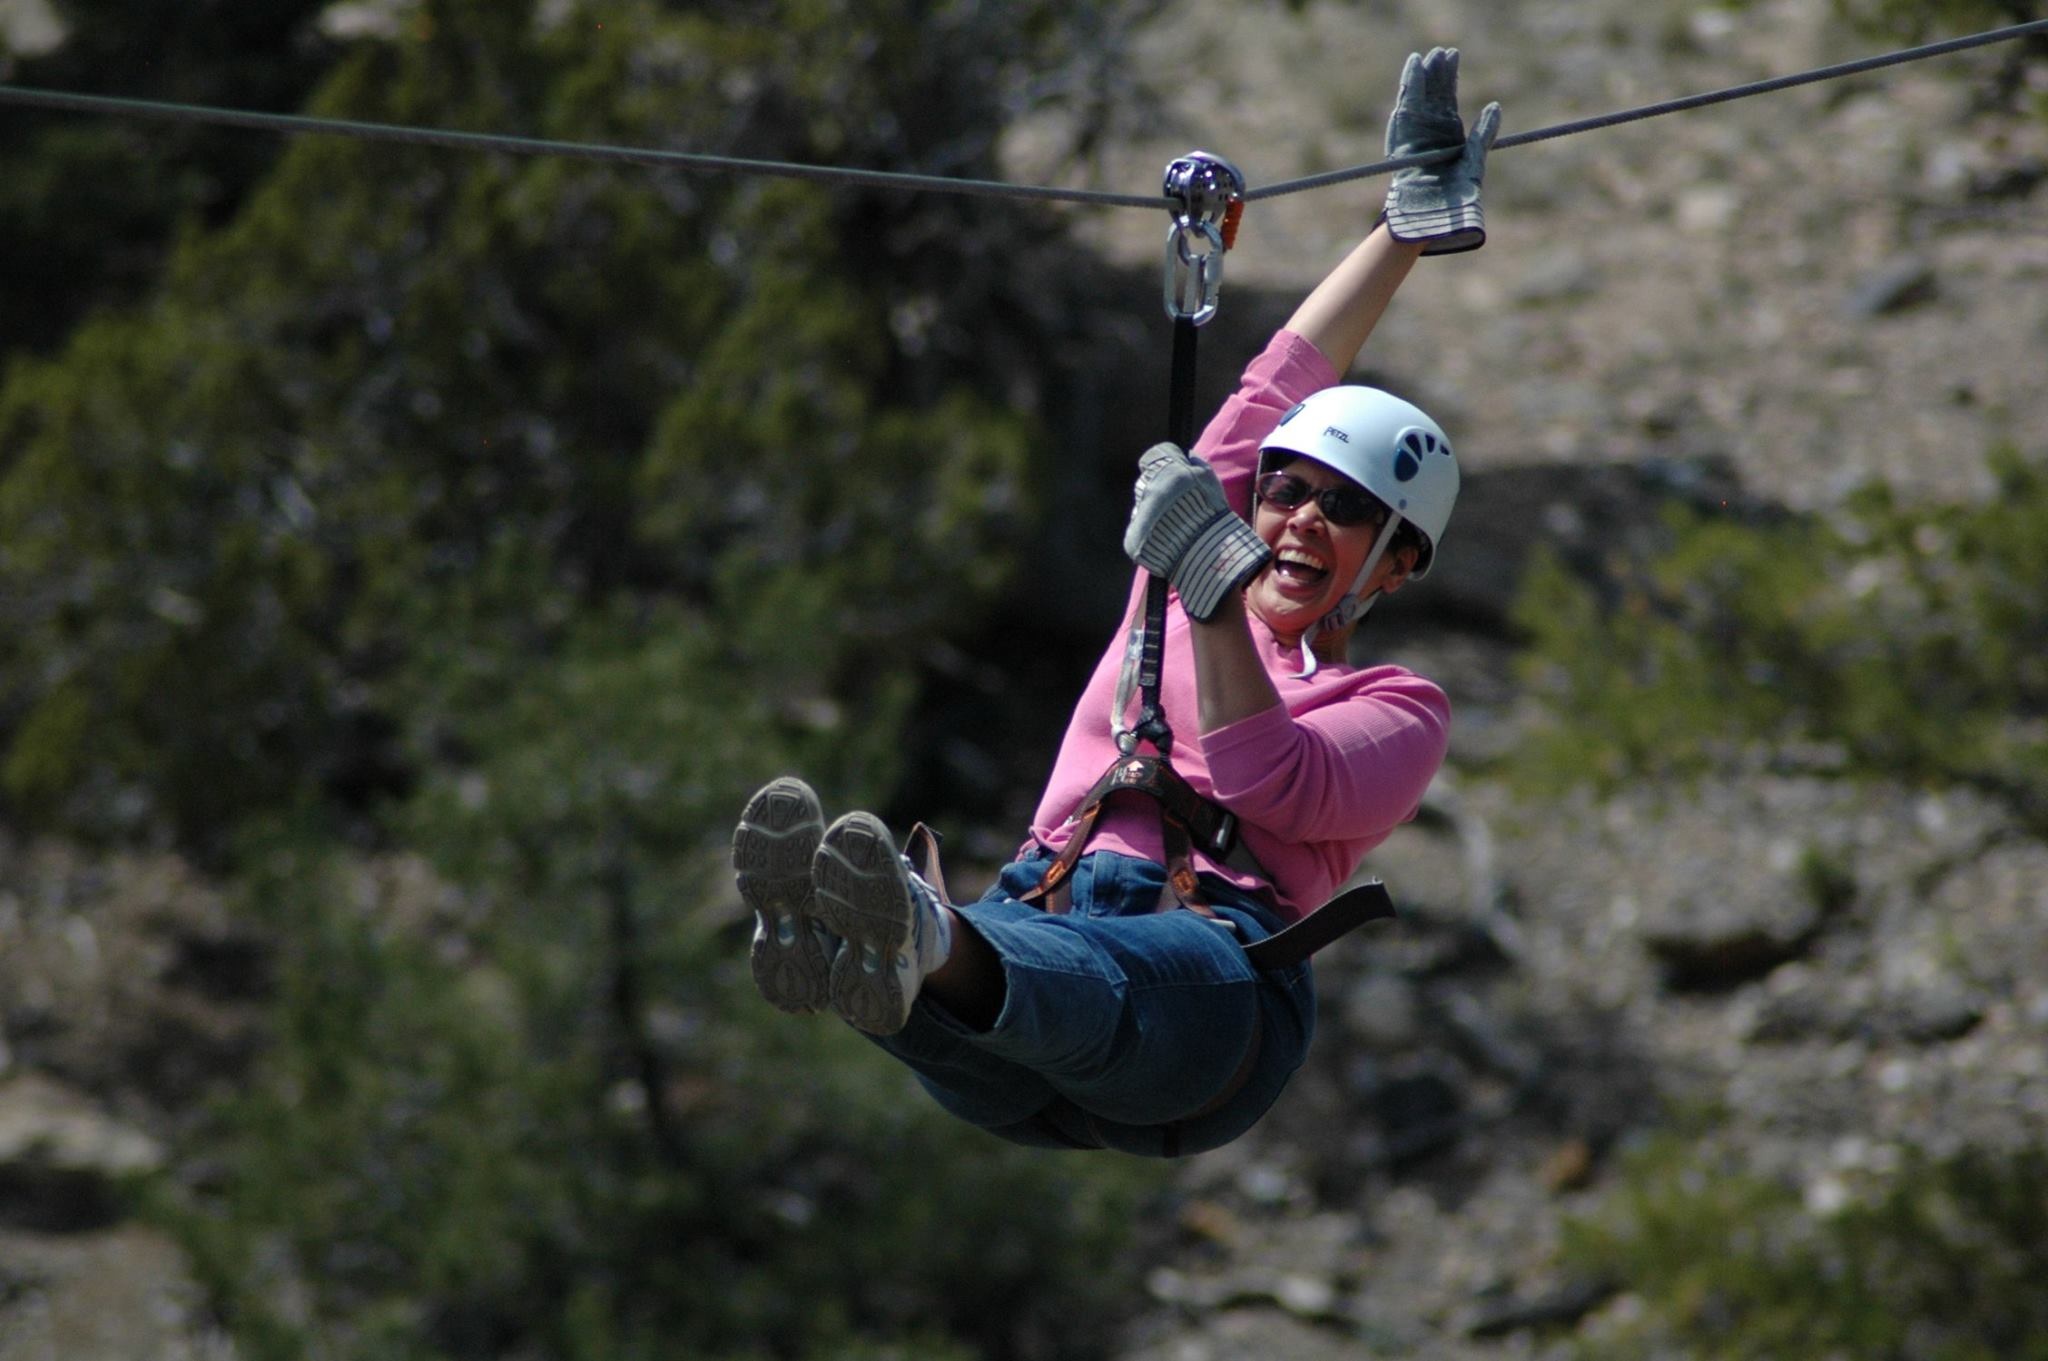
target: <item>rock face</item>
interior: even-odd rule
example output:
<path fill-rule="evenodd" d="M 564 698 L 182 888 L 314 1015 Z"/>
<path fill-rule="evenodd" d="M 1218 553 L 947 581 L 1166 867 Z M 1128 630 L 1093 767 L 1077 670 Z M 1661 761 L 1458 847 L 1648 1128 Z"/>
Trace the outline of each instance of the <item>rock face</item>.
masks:
<path fill-rule="evenodd" d="M 110 1119 L 85 1096 L 35 1074 L 24 1074 L 0 1084 L 0 1222 L 50 1232 L 74 1232 L 105 1227 L 122 1217 L 118 1190 L 121 1180 L 161 1169 L 165 1156 L 154 1139 Z"/>
<path fill-rule="evenodd" d="M 1362 362 L 1443 420 L 1468 468 L 1620 464 L 1720 456 L 1751 495 L 1798 509 L 1823 509 L 1867 477 L 1944 497 L 1988 493 L 1982 454 L 1995 441 L 2048 428 L 2048 392 L 2036 381 L 2048 246 L 2039 226 L 2048 126 L 2025 112 L 2042 79 L 2039 48 L 2010 44 L 1497 152 L 1487 168 L 1489 244 L 1476 254 L 1427 260 L 1403 292 Z M 1375 159 L 1404 53 L 1442 42 L 1461 47 L 1463 100 L 1500 99 L 1512 134 L 1888 50 L 1900 43 L 1843 29 L 1825 0 L 1768 0 L 1731 9 L 1686 3 L 1507 6 L 1480 0 L 1391 0 L 1370 5 L 1309 4 L 1292 20 L 1261 6 L 1183 5 L 1149 29 L 1132 82 L 1151 85 L 1101 157 L 1100 184 L 1156 183 L 1160 167 L 1195 144 L 1233 158 L 1254 188 Z M 1349 246 L 1377 210 L 1382 181 L 1367 180 L 1252 202 L 1228 262 L 1218 330 L 1246 320 L 1264 296 L 1292 300 Z M 1086 218 L 1083 234 L 1111 258 L 1158 269 L 1159 224 L 1133 211 Z M 1018 135 L 1020 171 L 1030 170 L 1028 127 Z"/>
<path fill-rule="evenodd" d="M 1748 780 L 1666 796 L 1528 810 L 1485 790 L 1463 789 L 1463 827 L 1443 822 L 1376 857 L 1372 869 L 1402 890 L 1403 920 L 1350 937 L 1319 963 L 1323 1026 L 1311 1064 L 1265 1124 L 1238 1146 L 1193 1160 L 1185 1170 L 1175 1267 L 1151 1282 L 1158 1308 L 1136 1331 L 1126 1358 L 1230 1357 L 1248 1342 L 1293 1358 L 1354 1356 L 1362 1346 L 1397 1355 L 1504 1357 L 1570 1332 L 1611 1304 L 1612 1283 L 1559 1275 L 1554 1256 L 1561 1219 L 1595 1204 L 1615 1173 L 1610 1153 L 1686 1108 L 1725 1112 L 1704 1143 L 1738 1150 L 1743 1166 L 1825 1197 L 1838 1182 L 1896 1166 L 1900 1150 L 2025 1149 L 2048 1127 L 2048 988 L 2037 965 L 2048 956 L 2048 847 L 2013 837 L 1999 810 L 1970 800 L 1851 790 L 1818 782 Z M 1511 929 L 1476 924 L 1453 840 L 1494 819 Z M 1840 875 L 1812 873 L 1810 854 L 1847 868 Z"/>
<path fill-rule="evenodd" d="M 0 1229 L 0 1355 L 30 1359 L 60 1357 L 68 1361 L 227 1361 L 235 1354 L 230 1344 L 206 1323 L 203 1305 L 176 1244 L 153 1232 L 127 1225 L 89 1234 L 43 1235 Z"/>
<path fill-rule="evenodd" d="M 159 1361 L 231 1354 L 204 1321 L 203 1308 L 179 1248 L 164 1235 L 125 1222 L 124 1182 L 162 1168 L 165 1154 L 156 1139 L 109 1116 L 103 1105 L 75 1089 L 32 1072 L 0 1079 L 0 1356 L 112 1361 L 141 1357 Z"/>
<path fill-rule="evenodd" d="M 109 1116 L 102 1105 L 77 1090 L 32 1072 L 0 1079 L 0 1356 L 114 1361 L 137 1357 L 160 1361 L 230 1355 L 223 1340 L 212 1336 L 179 1248 L 160 1233 L 125 1223 L 124 1181 L 162 1168 L 165 1154 L 156 1139 Z"/>

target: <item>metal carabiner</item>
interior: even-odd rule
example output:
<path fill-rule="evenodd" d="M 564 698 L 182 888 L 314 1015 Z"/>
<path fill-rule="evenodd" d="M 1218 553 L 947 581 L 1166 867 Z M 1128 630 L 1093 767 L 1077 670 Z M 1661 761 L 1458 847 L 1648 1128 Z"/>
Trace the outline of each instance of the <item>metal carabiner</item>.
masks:
<path fill-rule="evenodd" d="M 1169 228 L 1163 285 L 1165 306 L 1168 316 L 1175 321 L 1189 320 L 1198 326 L 1206 324 L 1218 310 L 1223 269 L 1223 247 L 1220 229 L 1208 222 L 1179 218 Z M 1198 239 L 1205 245 L 1199 254 L 1191 246 Z"/>

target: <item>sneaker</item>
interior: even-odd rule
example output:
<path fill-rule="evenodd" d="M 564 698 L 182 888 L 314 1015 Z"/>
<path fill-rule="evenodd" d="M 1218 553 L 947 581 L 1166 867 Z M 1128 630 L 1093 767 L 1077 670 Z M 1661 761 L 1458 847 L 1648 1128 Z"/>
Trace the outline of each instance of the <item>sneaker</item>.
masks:
<path fill-rule="evenodd" d="M 828 1002 L 831 958 L 838 944 L 815 918 L 811 865 L 825 825 L 817 795 L 801 779 L 782 777 L 761 788 L 748 803 L 733 836 L 732 862 L 741 896 L 757 917 L 750 953 L 753 976 L 763 998 L 785 1012 L 806 1013 L 822 1010 Z"/>
<path fill-rule="evenodd" d="M 840 818 L 826 831 L 813 863 L 817 916 L 846 943 L 830 966 L 830 1007 L 856 1028 L 879 1036 L 902 1030 L 926 975 L 944 963 L 951 949 L 950 922 L 935 891 L 910 870 L 880 819 L 857 811 Z"/>

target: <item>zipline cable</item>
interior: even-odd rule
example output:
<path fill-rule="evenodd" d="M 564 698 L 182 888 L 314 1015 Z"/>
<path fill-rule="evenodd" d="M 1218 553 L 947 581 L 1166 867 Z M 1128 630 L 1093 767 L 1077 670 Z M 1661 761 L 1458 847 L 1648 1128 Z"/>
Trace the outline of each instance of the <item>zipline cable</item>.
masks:
<path fill-rule="evenodd" d="M 899 190 L 1070 202 L 1097 206 L 1159 208 L 1158 196 L 816 165 L 705 154 L 251 111 L 0 84 L 0 102 L 63 111 L 186 121 L 289 134 L 331 134 L 371 140 L 531 156 L 557 156 L 660 168 L 725 172 Z M 1498 138 L 1495 150 L 1549 140 L 2047 33 L 2047 18 L 1559 124 Z M 1444 159 L 1455 153 L 1437 153 L 1389 159 L 1285 181 L 1246 191 L 1246 202 L 1316 189 Z"/>
<path fill-rule="evenodd" d="M 0 84 L 0 101 L 69 112 L 112 114 L 217 125 L 290 134 L 334 134 L 358 139 L 530 156 L 553 156 L 663 168 L 736 173 L 892 189 L 1066 201 L 1096 205 L 1159 208 L 1160 198 L 1105 191 L 1034 186 L 983 180 L 823 166 L 647 148 L 641 148 L 285 114 L 49 90 Z"/>
<path fill-rule="evenodd" d="M 1778 77 L 1769 78 L 1497 138 L 1493 150 L 1530 144 L 1857 74 L 2048 32 L 2048 18 Z M 1406 166 L 1456 157 L 1457 152 L 1399 158 L 1289 180 L 1247 191 L 1246 201 L 1269 198 L 1373 176 Z"/>

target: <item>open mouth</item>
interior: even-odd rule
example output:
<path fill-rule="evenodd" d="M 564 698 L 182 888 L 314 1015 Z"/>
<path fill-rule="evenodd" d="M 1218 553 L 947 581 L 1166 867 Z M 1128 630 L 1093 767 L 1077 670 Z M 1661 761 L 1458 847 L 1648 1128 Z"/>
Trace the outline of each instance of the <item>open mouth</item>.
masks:
<path fill-rule="evenodd" d="M 1329 566 L 1322 558 L 1298 549 L 1282 548 L 1275 556 L 1272 572 L 1282 582 L 1307 590 L 1320 587 L 1329 575 Z"/>

